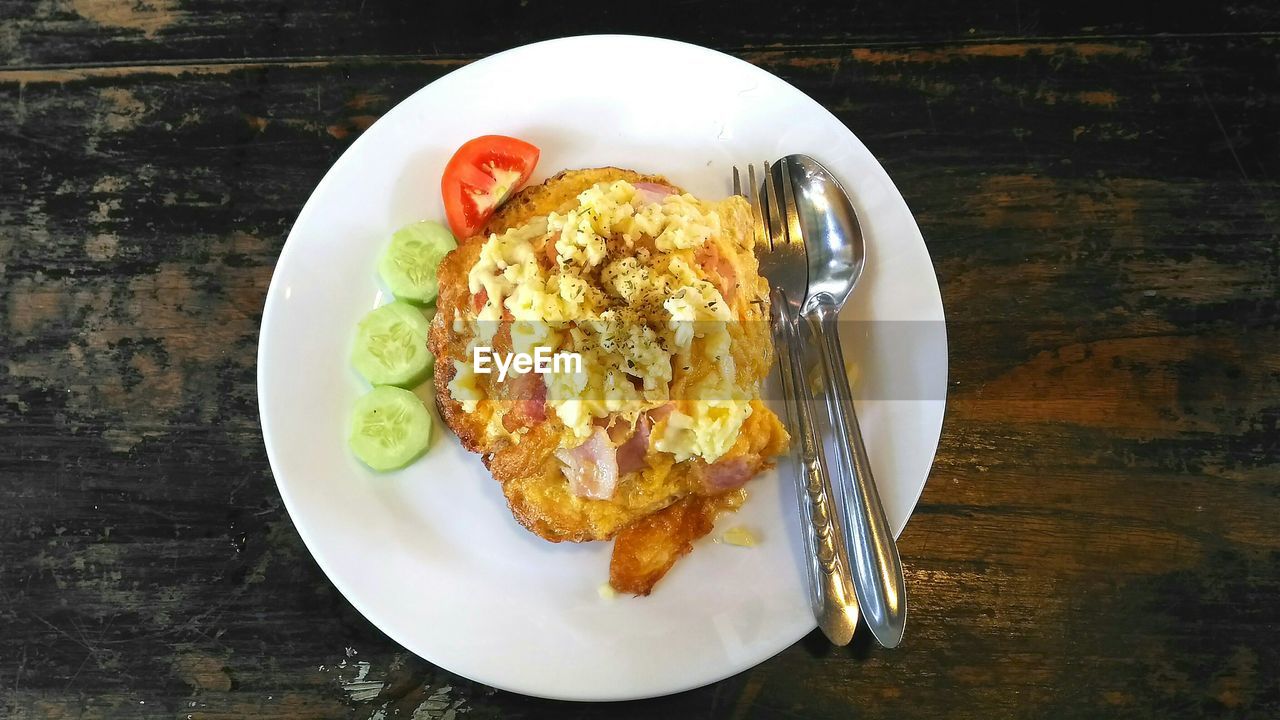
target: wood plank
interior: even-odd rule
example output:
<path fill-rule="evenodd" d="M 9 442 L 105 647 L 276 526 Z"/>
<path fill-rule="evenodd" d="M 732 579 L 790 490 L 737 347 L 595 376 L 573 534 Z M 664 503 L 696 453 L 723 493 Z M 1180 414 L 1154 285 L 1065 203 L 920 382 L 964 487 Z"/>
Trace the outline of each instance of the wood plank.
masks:
<path fill-rule="evenodd" d="M 904 43 L 1073 37 L 1111 38 L 1142 35 L 1280 32 L 1280 8 L 1261 0 L 1221 3 L 1172 3 L 1155 10 L 1148 4 L 1086 0 L 1070 3 L 975 3 L 962 0 L 873 0 L 851 4 L 804 0 L 781 5 L 763 0 L 743 0 L 728 7 L 709 2 L 629 7 L 579 0 L 561 2 L 502 0 L 486 3 L 401 3 L 388 0 L 285 2 L 262 3 L 243 0 L 62 0 L 36 3 L 25 0 L 0 0 L 0 65 L 13 67 L 223 59 L 388 55 L 472 57 L 558 36 L 598 33 L 626 33 L 662 36 L 728 50 L 781 45 Z"/>
<path fill-rule="evenodd" d="M 350 608 L 309 558 L 281 505 L 258 436 L 254 368 L 258 322 L 270 272 L 293 217 L 328 166 L 380 113 L 457 63 L 412 60 L 266 62 L 0 70 L 0 355 L 0 714 L 9 717 L 388 717 L 453 711 L 460 717 L 848 717 L 1082 717 L 1273 716 L 1280 714 L 1279 671 L 1280 391 L 1280 82 L 1273 39 L 1159 39 L 749 51 L 743 56 L 794 83 L 835 111 L 884 162 L 919 219 L 940 277 L 950 321 L 952 396 L 935 471 L 902 542 L 913 606 L 904 648 L 830 650 L 813 636 L 759 667 L 715 686 L 659 700 L 598 707 L 527 700 L 457 678 L 406 653 Z"/>

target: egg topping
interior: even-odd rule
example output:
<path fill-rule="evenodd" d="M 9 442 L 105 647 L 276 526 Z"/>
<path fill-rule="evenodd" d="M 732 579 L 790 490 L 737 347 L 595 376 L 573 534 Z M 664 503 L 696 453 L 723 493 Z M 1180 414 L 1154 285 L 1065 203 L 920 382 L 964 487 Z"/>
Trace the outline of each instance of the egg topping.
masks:
<path fill-rule="evenodd" d="M 738 387 L 727 324 L 743 318 L 745 305 L 756 300 L 757 288 L 738 293 L 699 261 L 708 252 L 732 266 L 741 254 L 752 252 L 752 237 L 725 237 L 721 212 L 745 212 L 740 196 L 712 204 L 686 194 L 666 193 L 617 181 L 598 184 L 579 194 L 576 206 L 488 237 L 468 275 L 469 292 L 481 301 L 473 314 L 457 312 L 454 325 L 471 325 L 467 359 L 476 347 L 490 345 L 504 323 L 509 327 L 512 351 L 532 353 L 538 347 L 581 355 L 581 371 L 544 373 L 548 406 L 569 431 L 561 445 L 575 445 L 590 436 L 599 418 L 635 423 L 642 413 L 678 401 L 656 429 L 654 447 L 680 462 L 697 457 L 711 463 L 732 448 L 759 388 Z M 456 372 L 448 390 L 467 412 L 474 412 L 485 394 L 469 361 L 454 360 Z M 708 363 L 717 370 L 703 373 L 695 381 L 678 383 L 695 363 Z M 490 429 L 519 441 L 519 433 L 506 431 L 501 422 L 490 422 Z M 672 385 L 680 387 L 680 397 L 672 398 Z"/>

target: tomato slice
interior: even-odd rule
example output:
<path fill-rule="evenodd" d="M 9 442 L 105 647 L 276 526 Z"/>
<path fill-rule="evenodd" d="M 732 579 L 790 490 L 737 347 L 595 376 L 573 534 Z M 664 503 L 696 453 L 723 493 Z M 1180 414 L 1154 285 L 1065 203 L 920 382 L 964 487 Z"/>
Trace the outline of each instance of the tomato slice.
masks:
<path fill-rule="evenodd" d="M 480 231 L 499 206 L 514 192 L 525 184 L 535 168 L 540 155 L 539 147 L 515 138 L 497 135 L 487 135 L 472 139 L 461 146 L 446 165 L 442 179 L 442 193 L 448 222 L 452 231 L 460 241 L 471 237 Z"/>

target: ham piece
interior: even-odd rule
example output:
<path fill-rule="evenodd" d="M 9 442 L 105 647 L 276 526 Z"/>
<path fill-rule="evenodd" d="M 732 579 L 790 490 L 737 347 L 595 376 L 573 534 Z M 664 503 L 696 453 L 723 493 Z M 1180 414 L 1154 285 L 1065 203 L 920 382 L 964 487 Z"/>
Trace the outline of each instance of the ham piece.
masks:
<path fill-rule="evenodd" d="M 555 456 L 563 463 L 565 475 L 569 482 L 570 492 L 577 496 L 603 500 L 611 498 L 616 490 L 619 473 L 616 449 L 610 441 L 607 431 L 596 426 L 586 441 L 575 448 L 555 450 Z"/>
<path fill-rule="evenodd" d="M 649 446 L 651 423 L 647 415 L 640 417 L 636 425 L 634 434 L 617 448 L 617 462 L 619 474 L 624 474 L 643 469 L 648 466 L 645 459 Z"/>
<path fill-rule="evenodd" d="M 721 460 L 707 466 L 703 473 L 703 485 L 706 492 L 710 494 L 717 494 L 742 487 L 752 476 L 751 464 L 742 456 L 729 459 Z"/>
<path fill-rule="evenodd" d="M 646 458 L 651 434 L 652 422 L 648 416 L 640 416 L 633 433 L 624 439 L 620 436 L 623 430 L 611 434 L 608 429 L 597 424 L 587 441 L 575 448 L 557 450 L 555 455 L 564 464 L 564 473 L 569 482 L 570 490 L 574 495 L 599 499 L 610 499 L 615 492 L 618 479 L 621 475 L 647 468 Z M 620 445 L 613 444 L 621 439 Z"/>
<path fill-rule="evenodd" d="M 726 301 L 732 304 L 736 293 L 738 282 L 736 269 L 730 261 L 722 256 L 717 247 L 713 243 L 709 242 L 698 248 L 695 254 L 695 261 L 706 270 Z"/>
<path fill-rule="evenodd" d="M 502 419 L 503 426 L 511 433 L 519 429 L 530 427 L 546 419 L 546 405 L 547 387 L 541 375 L 533 372 L 529 372 L 509 378 L 505 381 L 511 385 L 503 394 L 512 399 L 513 405 L 504 415 Z"/>
<path fill-rule="evenodd" d="M 676 193 L 675 189 L 669 186 L 657 183 L 647 182 L 639 182 L 632 185 L 636 190 L 636 196 L 639 201 L 646 203 L 659 203 L 666 197 Z"/>

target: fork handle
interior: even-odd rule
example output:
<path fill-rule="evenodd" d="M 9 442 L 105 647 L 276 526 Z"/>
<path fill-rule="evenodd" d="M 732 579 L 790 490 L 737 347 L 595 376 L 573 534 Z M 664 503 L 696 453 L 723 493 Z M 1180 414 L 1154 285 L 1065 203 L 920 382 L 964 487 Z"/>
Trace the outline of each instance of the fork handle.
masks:
<path fill-rule="evenodd" d="M 799 464 L 796 478 L 807 564 L 811 604 L 820 629 L 833 644 L 843 646 L 850 642 L 858 620 L 858 610 L 850 577 L 849 555 L 832 503 L 834 493 L 811 403 L 812 397 L 804 378 L 798 320 L 791 317 L 785 294 L 781 289 L 775 289 L 771 301 L 771 320 L 776 345 L 780 347 L 779 362 L 788 427 L 798 428 Z"/>
<path fill-rule="evenodd" d="M 853 585 L 858 604 L 874 636 L 885 647 L 896 647 L 903 637 L 906 617 L 905 581 L 899 553 L 875 484 L 856 414 L 838 333 L 837 318 L 839 309 L 828 295 L 814 297 L 805 314 L 813 335 L 818 338 L 828 413 L 838 460 L 836 477 L 845 516 L 842 523 L 852 558 Z"/>

